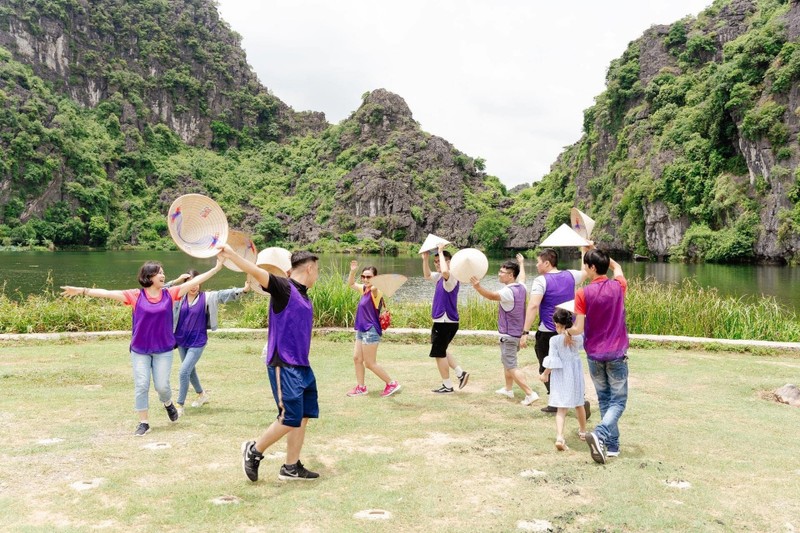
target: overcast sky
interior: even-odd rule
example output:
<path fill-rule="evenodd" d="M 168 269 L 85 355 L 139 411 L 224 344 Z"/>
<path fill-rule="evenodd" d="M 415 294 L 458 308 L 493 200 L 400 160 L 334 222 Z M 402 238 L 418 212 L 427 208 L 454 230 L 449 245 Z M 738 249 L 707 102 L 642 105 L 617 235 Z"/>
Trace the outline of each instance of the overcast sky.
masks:
<path fill-rule="evenodd" d="M 592 105 L 595 97 L 603 91 L 608 62 L 620 56 L 628 45 L 653 24 L 670 24 L 688 15 L 695 16 L 710 4 L 712 0 L 587 0 L 565 1 L 521 0 L 407 0 L 391 2 L 372 0 L 217 0 L 221 15 L 242 38 L 247 57 L 263 85 L 296 110 L 323 111 L 330 123 L 339 123 L 359 107 L 362 93 L 382 87 L 403 97 L 423 130 L 446 139 L 467 155 L 486 159 L 486 170 L 510 187 L 544 177 L 560 152 L 580 138 L 584 110 Z"/>

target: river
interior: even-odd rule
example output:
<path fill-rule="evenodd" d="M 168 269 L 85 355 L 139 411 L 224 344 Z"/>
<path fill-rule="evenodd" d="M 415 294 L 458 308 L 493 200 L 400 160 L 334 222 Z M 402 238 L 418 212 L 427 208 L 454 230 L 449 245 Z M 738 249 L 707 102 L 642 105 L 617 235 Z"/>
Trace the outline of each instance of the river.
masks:
<path fill-rule="evenodd" d="M 191 267 L 202 272 L 214 265 L 214 259 L 195 259 L 181 252 L 159 251 L 36 252 L 18 252 L 0 251 L 0 284 L 6 295 L 16 298 L 44 291 L 50 278 L 54 288 L 66 284 L 114 289 L 138 288 L 136 277 L 138 269 L 144 261 L 153 259 L 162 262 L 169 280 Z M 800 268 L 773 266 L 621 262 L 626 275 L 629 279 L 650 277 L 665 283 L 678 283 L 687 278 L 694 278 L 702 287 L 717 288 L 721 295 L 744 296 L 774 296 L 777 301 L 800 312 Z M 381 273 L 399 273 L 407 276 L 409 280 L 394 297 L 399 300 L 430 300 L 434 287 L 422 278 L 420 257 L 403 257 L 357 256 L 360 266 L 375 265 Z M 204 286 L 209 290 L 243 285 L 244 274 L 224 269 Z M 352 256 L 337 254 L 321 254 L 322 273 L 337 270 L 345 277 Z M 486 287 L 497 288 L 496 273 L 503 259 L 490 259 L 489 272 L 485 281 Z M 528 287 L 535 274 L 535 260 L 527 259 Z M 563 262 L 562 268 L 580 268 L 580 262 L 578 258 Z M 471 287 L 464 287 L 466 295 L 472 291 Z"/>

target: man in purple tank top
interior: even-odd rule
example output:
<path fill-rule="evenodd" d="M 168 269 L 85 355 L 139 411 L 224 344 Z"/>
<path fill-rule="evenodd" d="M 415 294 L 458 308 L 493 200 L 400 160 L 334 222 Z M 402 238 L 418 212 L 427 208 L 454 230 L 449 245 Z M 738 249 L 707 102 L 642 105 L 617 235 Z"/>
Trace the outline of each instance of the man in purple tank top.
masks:
<path fill-rule="evenodd" d="M 268 339 L 263 352 L 269 380 L 278 411 L 277 419 L 266 429 L 258 439 L 244 442 L 241 447 L 243 470 L 250 481 L 258 481 L 258 469 L 265 450 L 283 438 L 287 438 L 286 463 L 281 467 L 278 478 L 282 480 L 312 480 L 318 478 L 320 474 L 307 470 L 299 459 L 305 437 L 306 427 L 309 418 L 318 418 L 319 412 L 316 380 L 310 365 L 309 358 L 313 321 L 313 308 L 306 291 L 318 281 L 318 257 L 308 252 L 296 252 L 292 254 L 289 278 L 277 276 L 239 256 L 226 244 L 221 249 L 220 256 L 233 261 L 240 269 L 253 277 L 270 296 Z"/>
<path fill-rule="evenodd" d="M 422 252 L 422 260 L 424 279 L 434 281 L 436 285 L 432 306 L 431 350 L 429 356 L 435 359 L 443 382 L 440 387 L 431 391 L 438 394 L 448 394 L 454 392 L 454 385 L 450 378 L 450 369 L 455 370 L 459 389 L 463 389 L 467 384 L 470 374 L 461 368 L 449 348 L 450 343 L 457 333 L 459 326 L 459 319 L 457 304 L 460 283 L 450 274 L 449 267 L 451 256 L 450 252 L 444 250 L 445 244 L 439 244 L 434 261 L 437 272 L 431 273 L 429 266 L 429 252 Z"/>
<path fill-rule="evenodd" d="M 487 299 L 499 302 L 498 329 L 500 336 L 501 359 L 504 369 L 504 376 L 505 386 L 494 392 L 498 394 L 510 398 L 514 398 L 513 383 L 517 384 L 525 393 L 525 397 L 520 403 L 527 406 L 540 398 L 527 384 L 524 373 L 518 368 L 517 354 L 520 344 L 520 339 L 523 335 L 523 326 L 525 317 L 526 301 L 525 275 L 523 263 L 524 259 L 521 254 L 516 254 L 517 261 L 510 260 L 503 263 L 500 268 L 498 274 L 499 280 L 504 286 L 499 292 L 491 291 L 481 286 L 479 280 L 473 276 L 470 281 L 477 292 Z"/>
<path fill-rule="evenodd" d="M 575 299 L 575 324 L 566 331 L 570 335 L 577 335 L 585 332 L 584 348 L 587 354 L 588 366 L 597 395 L 602 419 L 593 432 L 589 433 L 586 438 L 593 460 L 604 465 L 609 457 L 619 456 L 620 448 L 618 422 L 626 407 L 628 392 L 628 363 L 627 350 L 629 346 L 624 300 L 627 288 L 627 283 L 620 265 L 601 250 L 591 249 L 583 257 L 584 271 L 591 283 L 577 291 Z M 606 276 L 610 266 L 614 275 L 612 280 Z"/>
<path fill-rule="evenodd" d="M 550 339 L 557 334 L 552 318 L 557 305 L 573 300 L 576 286 L 583 282 L 585 276 L 582 270 L 569 270 L 559 271 L 558 266 L 558 254 L 553 248 L 545 248 L 537 256 L 537 270 L 540 275 L 534 279 L 527 308 L 523 334 L 520 344 L 521 349 L 527 347 L 527 338 L 534 321 L 538 316 L 539 322 L 535 335 L 534 349 L 539 363 L 539 374 L 543 373 L 545 369 L 542 363 L 549 352 Z M 540 410 L 547 413 L 556 413 L 557 409 L 548 405 Z M 549 396 L 550 390 L 550 384 L 549 381 L 544 383 Z M 587 416 L 589 415 L 588 402 L 586 402 Z"/>

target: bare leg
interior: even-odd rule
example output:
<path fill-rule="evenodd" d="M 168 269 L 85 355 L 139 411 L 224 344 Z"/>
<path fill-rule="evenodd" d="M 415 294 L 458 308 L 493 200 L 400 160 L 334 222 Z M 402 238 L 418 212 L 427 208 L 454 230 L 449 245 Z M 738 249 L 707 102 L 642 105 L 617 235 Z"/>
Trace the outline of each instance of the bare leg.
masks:
<path fill-rule="evenodd" d="M 446 353 L 446 357 L 449 367 L 453 369 L 454 371 L 458 366 L 458 364 L 451 352 L 448 350 Z"/>
<path fill-rule="evenodd" d="M 440 375 L 443 380 L 449 379 L 450 375 L 449 368 L 450 370 L 449 356 L 444 358 L 439 357 L 435 358 Z"/>
<path fill-rule="evenodd" d="M 524 392 L 527 397 L 533 393 L 532 389 L 527 385 L 524 374 L 517 367 L 508 371 L 513 380 Z M 510 389 L 510 386 L 506 387 Z M 507 381 L 508 384 L 508 378 Z"/>
<path fill-rule="evenodd" d="M 256 441 L 255 448 L 259 453 L 263 453 L 268 447 L 275 443 L 296 428 L 284 425 L 280 421 L 275 420 Z"/>
<path fill-rule="evenodd" d="M 149 420 L 148 415 L 149 417 L 149 410 L 142 410 L 137 412 L 140 422 L 144 422 Z"/>
<path fill-rule="evenodd" d="M 299 428 L 294 428 L 288 433 L 287 440 L 286 464 L 295 464 L 299 459 L 300 454 L 304 441 L 308 419 L 304 417 Z"/>
<path fill-rule="evenodd" d="M 587 421 L 586 416 L 586 412 L 583 404 L 579 406 L 576 406 L 576 413 L 578 420 L 579 426 L 579 430 L 582 434 L 586 432 L 586 423 Z"/>
<path fill-rule="evenodd" d="M 557 438 L 563 439 L 564 435 L 565 420 L 568 409 L 559 407 L 556 414 L 556 420 Z"/>
<path fill-rule="evenodd" d="M 364 366 L 387 384 L 391 382 L 391 379 L 388 374 L 376 361 L 377 355 L 378 343 L 373 344 L 362 344 L 362 349 Z"/>
<path fill-rule="evenodd" d="M 365 372 L 363 350 L 363 346 L 362 341 L 356 341 L 355 344 L 353 360 L 354 360 L 355 371 L 358 385 L 364 386 L 365 382 Z"/>
<path fill-rule="evenodd" d="M 512 371 L 508 369 L 504 369 L 504 374 L 505 386 L 506 390 L 511 390 L 513 389 L 513 385 L 514 379 L 512 373 Z"/>

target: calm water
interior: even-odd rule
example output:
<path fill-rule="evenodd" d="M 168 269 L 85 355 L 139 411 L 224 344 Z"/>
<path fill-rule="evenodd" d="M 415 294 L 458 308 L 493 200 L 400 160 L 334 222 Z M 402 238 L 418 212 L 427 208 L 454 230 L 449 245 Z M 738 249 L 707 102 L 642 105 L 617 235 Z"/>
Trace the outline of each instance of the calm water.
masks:
<path fill-rule="evenodd" d="M 51 277 L 53 288 L 65 284 L 113 289 L 138 288 L 136 275 L 140 266 L 148 259 L 162 261 L 169 280 L 191 267 L 203 272 L 214 265 L 214 259 L 195 259 L 181 252 L 124 251 L 90 252 L 0 252 L 0 285 L 5 284 L 5 295 L 19 295 L 42 292 Z M 622 263 L 626 275 L 629 279 L 651 277 L 661 282 L 678 283 L 687 278 L 693 278 L 704 287 L 716 287 L 723 295 L 744 296 L 772 295 L 780 302 L 800 312 L 800 269 L 792 267 L 768 266 L 734 266 L 705 264 L 691 265 L 664 263 L 630 263 Z M 417 257 L 385 257 L 370 256 L 357 258 L 361 267 L 374 264 L 380 273 L 399 273 L 407 276 L 409 280 L 394 297 L 399 300 L 426 300 L 432 298 L 433 286 L 422 278 L 421 260 Z M 243 274 L 224 269 L 204 286 L 210 290 L 243 285 Z M 320 259 L 323 270 L 337 269 L 344 278 L 349 270 L 350 255 L 326 254 Z M 501 263 L 501 259 L 491 259 L 488 276 L 484 283 L 488 287 L 497 289 L 496 273 Z M 535 274 L 535 262 L 526 259 L 529 288 L 530 281 Z M 562 268 L 580 268 L 580 261 L 576 259 L 562 264 Z M 472 291 L 471 287 L 463 287 L 466 295 Z"/>

